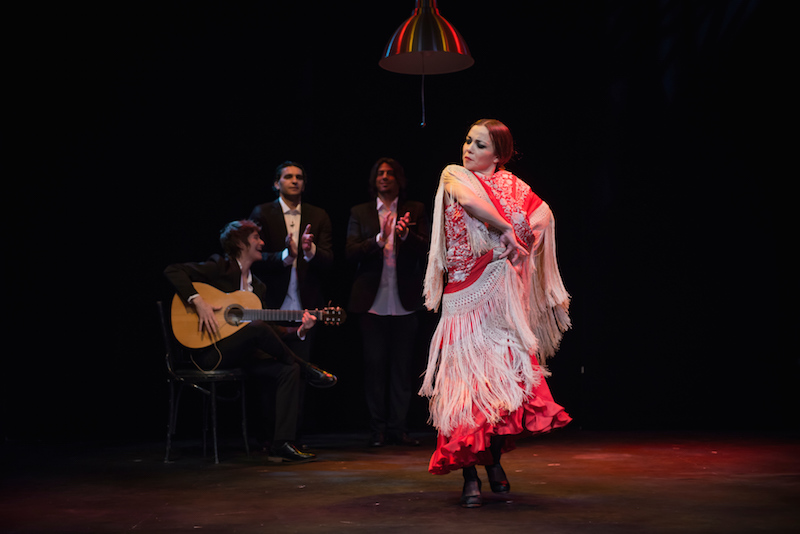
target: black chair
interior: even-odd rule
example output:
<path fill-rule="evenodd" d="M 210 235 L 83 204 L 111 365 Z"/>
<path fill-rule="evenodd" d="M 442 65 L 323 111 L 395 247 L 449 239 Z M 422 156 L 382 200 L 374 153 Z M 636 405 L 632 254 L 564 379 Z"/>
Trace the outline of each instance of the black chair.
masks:
<path fill-rule="evenodd" d="M 191 388 L 201 393 L 203 397 L 203 456 L 207 454 L 207 440 L 208 422 L 210 417 L 215 463 L 219 463 L 217 435 L 217 400 L 225 401 L 240 400 L 242 413 L 242 431 L 247 455 L 249 456 L 249 448 L 247 430 L 244 372 L 240 369 L 231 369 L 204 371 L 194 367 L 184 348 L 178 344 L 171 330 L 169 307 L 160 301 L 157 304 L 166 351 L 165 359 L 169 389 L 169 407 L 165 462 L 169 462 L 173 436 L 175 435 L 179 403 L 184 388 Z M 225 397 L 217 395 L 217 385 L 226 382 L 234 382 L 238 387 L 235 397 Z"/>

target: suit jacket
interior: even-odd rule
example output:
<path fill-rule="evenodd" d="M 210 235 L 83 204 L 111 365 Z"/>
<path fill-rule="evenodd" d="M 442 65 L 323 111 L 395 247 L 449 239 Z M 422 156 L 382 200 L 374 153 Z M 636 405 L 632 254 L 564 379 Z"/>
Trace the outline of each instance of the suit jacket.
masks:
<path fill-rule="evenodd" d="M 214 253 L 206 262 L 186 263 L 180 263 L 169 265 L 163 273 L 173 286 L 180 297 L 185 301 L 197 292 L 192 285 L 194 281 L 208 284 L 226 293 L 240 290 L 241 270 L 237 261 Z M 266 292 L 266 285 L 254 275 L 252 282 L 254 293 L 261 299 L 263 306 Z"/>
<path fill-rule="evenodd" d="M 349 308 L 351 312 L 358 313 L 368 312 L 373 303 L 379 287 L 383 266 L 383 250 L 375 240 L 381 229 L 375 200 L 355 206 L 351 209 L 346 242 L 346 255 L 348 262 L 356 269 L 350 297 Z M 423 304 L 422 294 L 423 280 L 430 237 L 430 228 L 427 210 L 421 202 L 407 200 L 398 202 L 398 218 L 408 212 L 410 216 L 409 234 L 405 240 L 396 239 L 396 260 L 398 295 L 404 308 L 411 311 L 420 309 Z"/>
<path fill-rule="evenodd" d="M 265 244 L 263 251 L 263 262 L 257 263 L 251 268 L 266 284 L 267 288 L 264 305 L 268 308 L 280 308 L 288 291 L 291 274 L 291 265 L 285 267 L 282 257 L 287 233 L 285 221 L 280 202 L 277 200 L 259 205 L 254 208 L 249 218 L 261 226 L 261 237 Z M 301 203 L 300 236 L 310 223 L 316 246 L 316 253 L 310 262 L 306 261 L 300 250 L 297 260 L 297 273 L 299 297 L 303 308 L 308 309 L 324 307 L 327 301 L 324 292 L 324 275 L 333 263 L 332 223 L 328 214 L 322 209 L 307 203 Z"/>

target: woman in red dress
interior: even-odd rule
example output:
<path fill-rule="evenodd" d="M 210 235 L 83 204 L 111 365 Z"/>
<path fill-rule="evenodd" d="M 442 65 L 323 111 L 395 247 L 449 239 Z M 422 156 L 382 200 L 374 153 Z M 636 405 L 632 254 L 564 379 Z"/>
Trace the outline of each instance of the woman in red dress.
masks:
<path fill-rule="evenodd" d="M 451 165 L 443 169 L 436 197 L 431 245 L 425 282 L 426 308 L 435 310 L 442 306 L 442 315 L 431 343 L 428 364 L 420 394 L 430 398 L 431 421 L 438 431 L 437 447 L 430 461 L 429 472 L 440 475 L 461 468 L 465 480 L 460 504 L 468 508 L 482 505 L 477 465 L 484 465 L 493 492 L 506 493 L 511 487 L 500 463 L 501 453 L 513 450 L 515 437 L 545 432 L 566 425 L 572 418 L 553 400 L 544 378 L 550 374 L 543 363 L 557 351 L 563 332 L 570 327 L 569 296 L 563 284 L 556 261 L 554 220 L 548 205 L 532 192 L 529 186 L 503 168 L 514 154 L 512 134 L 502 122 L 485 118 L 471 126 L 462 149 L 463 166 Z"/>

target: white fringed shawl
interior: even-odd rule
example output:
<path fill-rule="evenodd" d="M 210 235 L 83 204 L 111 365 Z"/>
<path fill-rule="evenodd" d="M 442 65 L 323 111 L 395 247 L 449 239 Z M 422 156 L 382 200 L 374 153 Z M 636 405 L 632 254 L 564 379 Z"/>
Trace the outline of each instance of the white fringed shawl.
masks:
<path fill-rule="evenodd" d="M 521 269 L 515 269 L 508 260 L 496 260 L 503 248 L 499 241 L 500 233 L 465 213 L 465 219 L 470 246 L 476 259 L 494 248 L 494 259 L 475 282 L 458 292 L 444 294 L 444 276 L 446 272 L 445 202 L 445 185 L 456 181 L 488 202 L 492 202 L 476 176 L 461 166 L 451 165 L 443 170 L 436 198 L 431 243 L 424 289 L 426 308 L 435 310 L 442 305 L 442 316 L 431 342 L 428 364 L 420 394 L 429 397 L 432 424 L 447 436 L 458 426 L 475 426 L 474 407 L 481 411 L 490 423 L 497 423 L 503 415 L 519 408 L 544 376 L 550 375 L 543 363 L 557 351 L 563 332 L 571 326 L 568 311 L 569 299 L 558 269 L 555 252 L 554 219 L 548 205 L 542 202 L 528 214 L 513 201 L 504 205 L 506 219 L 511 221 L 522 241 L 533 245 Z M 533 195 L 528 186 L 509 173 L 501 177 L 511 181 L 522 196 Z M 539 366 L 533 365 L 530 356 L 537 353 Z"/>

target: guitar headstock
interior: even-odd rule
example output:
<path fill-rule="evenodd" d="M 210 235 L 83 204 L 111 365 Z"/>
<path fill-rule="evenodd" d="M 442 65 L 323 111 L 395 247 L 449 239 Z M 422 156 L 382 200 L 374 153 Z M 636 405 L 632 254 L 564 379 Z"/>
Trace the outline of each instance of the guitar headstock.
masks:
<path fill-rule="evenodd" d="M 325 325 L 340 325 L 345 322 L 346 318 L 346 314 L 344 310 L 340 307 L 327 307 L 321 310 L 320 318 Z"/>

